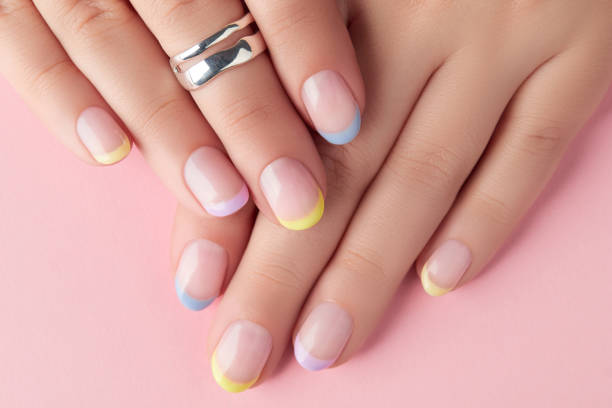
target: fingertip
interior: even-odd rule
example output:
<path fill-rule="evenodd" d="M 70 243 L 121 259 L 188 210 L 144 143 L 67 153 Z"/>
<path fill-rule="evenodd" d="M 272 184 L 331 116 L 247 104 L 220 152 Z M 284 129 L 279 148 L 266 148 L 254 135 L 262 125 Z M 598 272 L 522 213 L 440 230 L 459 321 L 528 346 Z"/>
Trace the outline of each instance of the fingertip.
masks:
<path fill-rule="evenodd" d="M 421 282 L 424 289 L 430 296 L 438 297 L 446 294 L 454 290 L 472 264 L 472 253 L 469 247 L 462 242 L 454 239 L 448 239 L 440 244 L 434 251 L 421 269 Z"/>
<path fill-rule="evenodd" d="M 115 164 L 127 157 L 131 150 L 131 143 L 129 138 L 123 128 L 107 110 L 97 106 L 91 106 L 82 111 L 76 122 L 76 131 L 81 141 L 98 164 L 109 165 Z"/>
<path fill-rule="evenodd" d="M 131 144 L 129 139 L 125 139 L 121 145 L 116 149 L 108 153 L 93 155 L 94 159 L 99 163 L 105 165 L 112 165 L 118 163 L 124 159 L 128 156 L 131 150 Z"/>
<path fill-rule="evenodd" d="M 292 158 L 284 157 L 276 160 L 268 165 L 260 175 L 260 184 L 264 195 L 278 222 L 284 227 L 290 230 L 299 231 L 308 229 L 316 225 L 323 216 L 325 204 L 322 191 L 312 174 L 301 162 Z"/>
<path fill-rule="evenodd" d="M 422 269 L 420 277 L 422 286 L 425 292 L 429 295 L 433 297 L 439 297 L 448 293 L 453 289 L 448 289 L 442 288 L 431 281 L 429 274 L 426 266 Z"/>
<path fill-rule="evenodd" d="M 203 310 L 213 303 L 217 296 L 207 299 L 203 300 L 199 300 L 194 298 L 190 296 L 184 291 L 180 287 L 177 280 L 175 280 L 175 287 L 177 296 L 182 305 L 186 308 L 192 311 L 199 311 Z"/>
<path fill-rule="evenodd" d="M 352 92 L 345 79 L 338 72 L 331 70 L 323 70 L 309 77 L 302 86 L 302 99 L 313 125 L 319 134 L 330 143 L 337 145 L 347 144 L 356 138 L 361 128 L 361 113 L 360 108 Z"/>
<path fill-rule="evenodd" d="M 197 239 L 188 244 L 181 255 L 175 278 L 175 288 L 177 296 L 182 304 L 189 310 L 198 311 L 205 309 L 213 302 L 220 292 L 227 272 L 228 262 L 228 255 L 225 249 L 214 242 L 204 239 Z"/>
<path fill-rule="evenodd" d="M 361 127 L 361 114 L 359 108 L 360 107 L 356 107 L 355 115 L 353 120 L 349 126 L 343 130 L 338 132 L 328 133 L 319 130 L 319 134 L 330 143 L 336 145 L 343 145 L 347 144 L 351 142 L 356 138 L 360 131 Z"/>
<path fill-rule="evenodd" d="M 290 230 L 297 231 L 301 231 L 309 229 L 315 226 L 321 219 L 323 215 L 325 206 L 324 199 L 320 190 L 319 189 L 318 195 L 318 199 L 317 203 L 314 208 L 309 214 L 302 218 L 294 220 L 286 220 L 279 218 L 281 225 Z"/>

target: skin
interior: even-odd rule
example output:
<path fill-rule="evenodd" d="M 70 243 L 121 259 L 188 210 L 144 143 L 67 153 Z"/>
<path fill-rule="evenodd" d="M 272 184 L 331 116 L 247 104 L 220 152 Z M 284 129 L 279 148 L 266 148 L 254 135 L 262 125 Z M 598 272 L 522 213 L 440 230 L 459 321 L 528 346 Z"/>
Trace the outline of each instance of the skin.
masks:
<path fill-rule="evenodd" d="M 176 196 L 181 204 L 199 216 L 208 216 L 186 184 L 182 171 L 190 154 L 204 145 L 226 152 L 249 188 L 251 195 L 261 211 L 276 220 L 259 184 L 260 175 L 268 164 L 281 157 L 299 159 L 325 195 L 326 179 L 323 166 L 307 126 L 299 115 L 307 115 L 299 96 L 301 85 L 305 79 L 324 69 L 332 69 L 340 74 L 351 89 L 361 108 L 365 105 L 364 87 L 347 30 L 335 5 L 325 0 L 302 2 L 298 0 L 285 1 L 282 9 L 270 12 L 273 4 L 254 1 L 252 11 L 260 16 L 258 25 L 262 31 L 272 30 L 279 21 L 290 21 L 298 15 L 312 14 L 320 23 L 315 26 L 294 20 L 291 31 L 274 33 L 275 41 L 288 43 L 307 36 L 317 40 L 298 50 L 284 51 L 287 65 L 274 68 L 267 53 L 246 65 L 224 73 L 206 86 L 190 93 L 181 88 L 168 67 L 168 58 L 190 47 L 226 24 L 243 16 L 245 12 L 240 0 L 132 0 L 0 0 L 0 43 L 3 53 L 0 70 L 41 118 L 66 146 L 87 163 L 98 164 L 77 135 L 76 119 L 87 107 L 99 107 L 112 116 L 135 143 L 161 179 Z M 305 56 L 312 62 L 306 64 L 297 61 Z"/>
<path fill-rule="evenodd" d="M 263 326 L 271 334 L 273 347 L 259 380 L 259 384 L 272 374 L 286 347 L 292 342 L 309 313 L 320 303 L 332 302 L 342 307 L 353 320 L 353 332 L 334 365 L 348 361 L 373 331 L 399 285 L 414 263 L 419 273 L 434 250 L 450 239 L 460 241 L 470 249 L 473 258 L 455 288 L 465 285 L 477 275 L 503 243 L 550 178 L 567 147 L 607 91 L 612 75 L 612 1 L 514 1 L 396 2 L 395 7 L 380 7 L 379 3 L 365 0 L 345 3 L 352 38 L 364 77 L 369 102 L 361 134 L 350 144 L 337 149 L 321 143 L 318 147 L 328 174 L 327 214 L 315 228 L 299 234 L 283 230 L 261 216 L 257 218 L 248 246 L 218 308 L 208 339 L 211 355 L 226 328 L 234 321 L 249 320 Z M 174 235 L 175 249 L 198 236 L 180 233 Z M 179 207 L 176 224 L 198 221 Z M 283 57 L 270 51 L 275 62 Z"/>
<path fill-rule="evenodd" d="M 272 347 L 258 382 L 266 380 L 312 310 L 323 302 L 334 302 L 350 315 L 354 329 L 334 365 L 348 361 L 374 329 L 399 284 L 414 263 L 419 273 L 433 252 L 449 239 L 459 240 L 469 248 L 473 259 L 455 287 L 465 285 L 483 269 L 546 184 L 568 145 L 604 95 L 612 76 L 612 2 L 608 0 L 518 0 L 396 1 L 385 7 L 373 0 L 344 1 L 330 8 L 331 1 L 247 1 L 269 44 L 271 60 L 264 56 L 218 79 L 190 99 L 169 74 L 166 55 L 153 43 L 155 35 L 169 56 L 200 39 L 202 18 L 229 21 L 243 12 L 235 5 L 191 18 L 204 5 L 215 6 L 213 0 L 186 2 L 132 2 L 139 18 L 115 1 L 39 1 L 0 0 L 0 44 L 10 57 L 0 67 L 40 115 L 80 157 L 92 161 L 74 134 L 74 118 L 84 107 L 95 105 L 114 109 L 159 174 L 179 197 L 172 251 L 175 266 L 186 244 L 201 237 L 222 244 L 229 256 L 225 293 L 208 337 L 211 356 L 226 328 L 239 319 L 255 322 L 270 333 Z M 179 176 L 187 154 L 204 143 L 221 147 L 221 141 L 248 183 L 262 212 L 251 231 L 253 206 L 225 220 L 206 218 Z M 306 164 L 321 186 L 327 173 L 325 217 L 313 229 L 292 233 L 275 223 L 255 181 L 265 163 L 281 155 L 293 155 Z M 316 149 L 310 143 L 298 112 L 312 125 L 300 96 L 301 85 L 311 73 L 331 68 L 343 73 L 364 114 L 362 132 L 351 144 L 337 147 L 315 138 Z M 234 138 L 233 120 L 223 114 L 234 102 L 227 95 L 246 86 L 255 101 L 269 101 L 283 115 L 262 115 L 247 126 L 261 138 L 261 143 L 247 143 L 248 137 Z M 150 68 L 145 74 L 129 64 L 99 64 L 125 58 L 132 49 L 140 49 Z M 352 40 L 366 87 L 364 92 L 348 46 L 345 40 Z M 103 57 L 91 51 L 93 41 L 108 43 L 97 52 L 112 51 Z M 24 46 L 17 41 L 33 34 L 41 40 Z M 175 22 L 187 32 L 166 30 L 166 22 Z M 335 35 L 346 31 L 338 16 L 343 15 L 351 38 Z M 225 101 L 226 109 L 208 104 L 211 99 Z M 267 117 L 282 117 L 281 122 L 265 123 Z M 303 54 L 294 52 L 297 43 L 304 44 Z M 288 144 L 281 143 L 285 134 L 294 135 Z M 212 128 L 199 114 L 204 112 Z M 253 112 L 254 104 L 241 113 Z M 161 108 L 168 102 L 176 108 Z"/>

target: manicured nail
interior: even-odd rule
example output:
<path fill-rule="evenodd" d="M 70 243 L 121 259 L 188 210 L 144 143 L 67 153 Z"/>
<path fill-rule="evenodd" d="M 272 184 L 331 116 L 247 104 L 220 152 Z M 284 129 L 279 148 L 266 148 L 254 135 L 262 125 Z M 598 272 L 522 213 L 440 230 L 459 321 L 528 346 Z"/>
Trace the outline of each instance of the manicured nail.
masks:
<path fill-rule="evenodd" d="M 421 272 L 421 280 L 423 287 L 428 294 L 432 296 L 441 296 L 453 290 L 469 267 L 472 261 L 472 255 L 470 249 L 462 243 L 456 240 L 448 240 L 435 250 L 429 259 L 425 264 Z"/>
<path fill-rule="evenodd" d="M 294 159 L 286 158 L 280 158 L 268 165 L 263 171 L 260 177 L 261 187 L 266 198 L 281 225 L 291 230 L 304 230 L 316 225 L 324 213 L 324 199 L 320 189 L 313 177 L 303 164 Z"/>
<path fill-rule="evenodd" d="M 302 98 L 311 119 L 319 134 L 332 144 L 341 145 L 351 142 L 359 133 L 361 125 L 361 116 L 359 107 L 344 79 L 336 71 L 326 70 L 313 75 L 305 81 L 302 90 Z"/>
<path fill-rule="evenodd" d="M 249 200 L 248 188 L 225 154 L 213 147 L 200 147 L 192 153 L 185 164 L 184 175 L 186 183 L 200 203 L 209 214 L 218 217 L 223 217 L 233 214 L 242 208 Z"/>
<path fill-rule="evenodd" d="M 219 294 L 225 277 L 228 261 L 228 255 L 224 248 L 213 242 L 204 239 L 200 239 L 192 242 L 185 247 L 180 259 L 175 278 L 175 286 L 177 295 L 183 305 L 190 310 L 199 311 L 210 305 Z"/>
<path fill-rule="evenodd" d="M 301 366 L 310 371 L 316 371 L 324 369 L 332 365 L 341 354 L 352 333 L 353 325 L 351 316 L 343 309 L 335 303 L 327 302 L 319 305 L 311 312 L 303 324 L 294 341 L 294 356 Z"/>
<path fill-rule="evenodd" d="M 272 348 L 272 338 L 269 332 L 263 327 L 247 320 L 241 320 L 233 323 L 226 329 L 212 356 L 211 366 L 213 375 L 217 383 L 225 390 L 231 392 L 241 392 L 251 387 L 257 380 L 266 363 Z"/>
<path fill-rule="evenodd" d="M 117 163 L 128 155 L 131 149 L 131 144 L 129 138 L 121 127 L 107 111 L 98 107 L 89 107 L 82 112 L 77 120 L 76 127 L 77 133 L 83 143 L 97 162 L 107 165 Z"/>

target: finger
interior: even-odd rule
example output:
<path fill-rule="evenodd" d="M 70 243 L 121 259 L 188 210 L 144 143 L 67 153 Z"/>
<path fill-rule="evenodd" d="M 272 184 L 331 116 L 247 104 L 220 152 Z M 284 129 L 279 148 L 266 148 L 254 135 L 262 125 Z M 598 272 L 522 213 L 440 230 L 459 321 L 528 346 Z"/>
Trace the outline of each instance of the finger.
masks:
<path fill-rule="evenodd" d="M 389 64 L 374 64 L 366 67 L 368 90 L 377 90 L 373 103 L 378 109 L 368 111 L 368 119 L 359 137 L 352 143 L 340 148 L 327 144 L 320 146 L 329 176 L 329 195 L 326 205 L 326 216 L 314 229 L 298 234 L 292 234 L 259 217 L 244 256 L 220 304 L 208 337 L 210 354 L 216 356 L 211 363 L 217 382 L 226 389 L 233 391 L 243 391 L 259 380 L 264 381 L 273 372 L 288 344 L 295 321 L 311 287 L 332 255 L 364 192 L 403 126 L 405 115 L 412 107 L 432 72 L 446 57 L 441 49 L 415 41 L 417 37 L 408 33 L 406 39 L 406 53 L 395 54 Z M 365 46 L 360 49 L 362 59 L 375 59 L 378 48 Z M 401 68 L 406 61 L 415 61 L 409 73 L 402 73 Z M 359 36 L 363 29 L 353 25 Z M 251 347 L 254 339 L 258 339 L 256 347 Z"/>
<path fill-rule="evenodd" d="M 481 51 L 473 46 L 450 58 L 433 76 L 413 110 L 388 159 L 366 193 L 334 256 L 315 285 L 301 313 L 294 338 L 294 352 L 297 360 L 305 369 L 318 370 L 345 362 L 361 345 L 373 330 L 405 274 L 451 205 L 456 194 L 478 159 L 495 127 L 498 119 L 529 67 L 521 66 L 500 76 L 505 64 L 500 61 L 478 66 L 473 64 Z"/>
<path fill-rule="evenodd" d="M 440 227 L 420 256 L 417 265 L 425 290 L 431 295 L 442 295 L 468 282 L 478 274 L 509 235 L 539 194 L 553 173 L 569 142 L 580 129 L 601 100 L 610 81 L 612 63 L 586 65 L 584 61 L 597 61 L 606 52 L 582 48 L 580 51 L 569 51 L 559 55 L 543 66 L 524 84 L 514 98 L 493 138 L 492 144 Z"/>
<path fill-rule="evenodd" d="M 222 145 L 189 96 L 180 86 L 168 68 L 167 58 L 149 31 L 128 4 L 121 0 L 84 1 L 80 0 L 35 0 L 35 5 L 74 62 L 92 83 L 130 130 L 145 157 L 167 186 L 185 206 L 202 215 L 224 216 L 237 212 L 248 200 L 248 191 L 242 179 L 222 150 Z"/>
<path fill-rule="evenodd" d="M 241 392 L 251 387 L 260 379 L 264 379 L 271 374 L 283 354 L 289 339 L 292 327 L 301 306 L 311 286 L 331 255 L 336 242 L 340 239 L 343 228 L 350 218 L 350 208 L 356 198 L 343 197 L 345 201 L 331 201 L 327 216 L 316 227 L 298 234 L 283 229 L 262 216 L 258 217 L 254 230 L 242 260 L 221 301 L 208 337 L 213 377 L 222 388 L 231 392 Z"/>
<path fill-rule="evenodd" d="M 126 157 L 130 150 L 131 144 L 125 128 L 90 82 L 82 74 L 72 62 L 31 2 L 26 0 L 9 2 L 0 10 L 0 47 L 3 51 L 3 56 L 0 60 L 0 70 L 51 131 L 74 153 L 83 160 L 91 164 L 113 164 Z"/>
<path fill-rule="evenodd" d="M 346 25 L 335 0 L 270 0 L 266 1 L 246 0 L 247 5 L 253 14 L 268 44 L 275 67 L 289 95 L 302 114 L 329 143 L 336 144 L 345 144 L 351 142 L 359 133 L 361 125 L 361 113 L 365 106 L 365 93 L 362 77 L 357 63 L 354 49 Z"/>
<path fill-rule="evenodd" d="M 318 222 L 322 215 L 325 175 L 321 161 L 308 130 L 287 97 L 278 79 L 267 54 L 262 54 L 250 62 L 223 73 L 217 78 L 192 92 L 193 97 L 219 136 L 233 161 L 249 185 L 260 210 L 287 228 L 297 230 L 310 228 Z M 239 19 L 245 13 L 240 1 L 195 0 L 187 2 L 175 0 L 167 1 L 132 0 L 134 6 L 170 56 L 180 53 L 219 30 L 226 24 Z"/>
<path fill-rule="evenodd" d="M 175 279 L 175 287 L 177 295 L 182 304 L 189 309 L 195 311 L 204 309 L 213 302 L 230 280 L 241 258 L 247 243 L 253 223 L 254 207 L 250 204 L 247 209 L 238 213 L 235 217 L 222 219 L 200 217 L 180 205 L 177 209 L 172 236 L 172 250 L 171 255 Z"/>

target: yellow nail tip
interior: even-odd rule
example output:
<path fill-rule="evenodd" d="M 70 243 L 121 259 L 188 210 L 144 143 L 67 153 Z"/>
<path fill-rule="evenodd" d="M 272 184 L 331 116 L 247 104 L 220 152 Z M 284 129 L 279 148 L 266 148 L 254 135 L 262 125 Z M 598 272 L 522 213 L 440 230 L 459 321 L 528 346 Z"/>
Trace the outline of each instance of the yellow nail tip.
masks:
<path fill-rule="evenodd" d="M 306 216 L 302 218 L 295 220 L 287 220 L 279 219 L 279 222 L 286 228 L 292 230 L 299 231 L 308 229 L 312 227 L 318 223 L 322 217 L 324 212 L 324 199 L 321 191 L 319 189 L 319 197 L 316 205 L 314 209 Z"/>
<path fill-rule="evenodd" d="M 114 164 L 120 161 L 128 155 L 131 150 L 131 145 L 130 140 L 126 138 L 122 144 L 122 145 L 113 151 L 109 153 L 94 155 L 95 160 L 100 163 L 106 165 Z"/>
<path fill-rule="evenodd" d="M 216 356 L 214 352 L 211 361 L 211 367 L 214 379 L 220 387 L 229 392 L 236 393 L 242 392 L 250 388 L 257 380 L 256 378 L 250 382 L 246 383 L 240 383 L 232 381 L 225 376 L 221 371 L 216 361 Z"/>
<path fill-rule="evenodd" d="M 421 282 L 424 289 L 427 294 L 431 296 L 436 297 L 444 295 L 450 292 L 453 289 L 445 289 L 440 287 L 435 284 L 430 280 L 426 265 L 425 265 L 421 272 Z"/>

